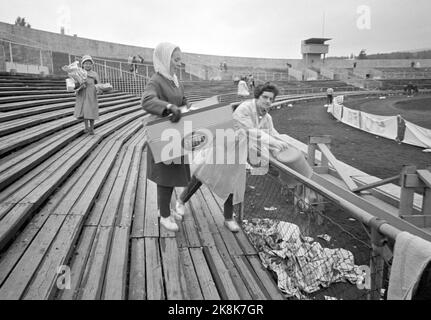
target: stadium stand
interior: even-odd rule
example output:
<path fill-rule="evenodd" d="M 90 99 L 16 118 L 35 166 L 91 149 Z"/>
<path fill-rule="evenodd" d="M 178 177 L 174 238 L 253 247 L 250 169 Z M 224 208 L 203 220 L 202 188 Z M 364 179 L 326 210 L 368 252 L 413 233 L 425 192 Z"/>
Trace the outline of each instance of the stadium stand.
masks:
<path fill-rule="evenodd" d="M 284 299 L 271 275 L 261 265 L 257 253 L 243 232 L 233 235 L 224 228 L 221 202 L 204 187 L 187 208 L 188 213 L 178 237 L 159 229 L 156 208 L 155 185 L 146 179 L 146 154 L 143 123 L 144 112 L 140 106 L 139 97 L 119 92 L 99 95 L 101 119 L 96 122 L 96 135 L 91 136 L 83 134 L 83 126 L 71 116 L 74 102 L 73 95 L 64 91 L 64 77 L 44 77 L 1 74 L 0 83 L 8 94 L 1 97 L 0 110 L 1 133 L 0 138 L 0 299 L 231 299 Z M 70 287 L 61 286 L 62 266 L 70 271 Z M 21 92 L 16 87 L 27 89 Z"/>

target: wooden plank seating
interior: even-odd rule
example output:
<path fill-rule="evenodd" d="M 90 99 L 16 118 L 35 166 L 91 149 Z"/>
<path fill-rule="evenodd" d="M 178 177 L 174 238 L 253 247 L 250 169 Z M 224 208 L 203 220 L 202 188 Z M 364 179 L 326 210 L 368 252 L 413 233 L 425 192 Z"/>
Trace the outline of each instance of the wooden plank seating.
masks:
<path fill-rule="evenodd" d="M 0 230 L 0 247 L 3 247 L 5 243 L 24 222 L 34 209 L 34 206 L 40 204 L 56 186 L 60 184 L 67 176 L 79 163 L 85 157 L 93 150 L 104 136 L 89 136 L 68 152 L 51 166 L 51 169 L 47 169 L 40 174 L 37 178 L 33 179 L 31 184 L 27 183 L 25 187 L 16 192 L 8 198 L 4 199 L 3 203 L 8 204 L 1 207 L 0 212 L 1 223 Z M 123 121 L 130 122 L 133 118 L 129 119 L 125 118 Z M 115 128 L 110 129 L 115 131 Z M 54 171 L 51 175 L 50 172 Z"/>
<path fill-rule="evenodd" d="M 72 116 L 67 117 L 32 127 L 28 129 L 2 137 L 0 137 L 0 155 L 3 155 L 19 147 L 22 147 L 58 131 L 66 128 L 81 122 Z M 143 111 L 139 104 L 135 102 L 106 108 L 100 110 L 100 118 L 95 124 L 95 128 L 102 125 L 107 122 L 130 113 L 140 111 L 141 115 L 143 115 Z M 112 112 L 111 110 L 117 110 Z"/>
<path fill-rule="evenodd" d="M 234 235 L 224 227 L 221 202 L 204 186 L 194 195 L 186 207 L 186 214 L 177 233 L 168 232 L 160 227 L 157 206 L 156 184 L 146 178 L 146 139 L 142 121 L 145 114 L 139 105 L 139 99 L 128 95 L 115 95 L 103 102 L 95 136 L 84 135 L 82 123 L 77 123 L 69 114 L 72 102 L 62 100 L 41 106 L 41 114 L 37 113 L 36 106 L 26 108 L 30 113 L 4 121 L 8 128 L 16 127 L 15 132 L 0 137 L 0 299 L 114 299 L 218 300 L 223 299 L 284 299 L 271 275 L 263 268 L 258 255 L 243 232 Z M 173 206 L 180 190 L 176 189 L 172 199 Z M 16 109 L 5 113 L 21 111 L 17 103 Z M 45 116 L 46 122 L 36 122 Z"/>
<path fill-rule="evenodd" d="M 32 244 L 38 253 L 43 252 L 43 246 L 52 241 L 58 230 L 61 226 L 65 232 L 63 235 L 60 231 L 55 241 L 60 245 L 58 246 L 50 246 L 49 250 L 55 252 L 55 256 L 46 255 L 46 263 L 40 267 L 53 268 L 50 259 L 63 259 L 67 258 L 68 252 L 72 247 L 70 243 L 79 233 L 78 227 L 83 224 L 83 218 L 88 212 L 95 200 L 96 196 L 102 185 L 121 147 L 123 141 L 115 139 L 121 134 L 121 131 L 112 136 L 107 142 L 100 146 L 97 155 L 85 170 L 86 175 L 81 175 L 71 189 L 52 211 L 44 226 L 45 232 L 40 231 L 36 237 L 41 237 L 40 241 L 34 240 Z M 28 270 L 24 269 L 24 273 L 19 269 L 20 263 L 26 268 L 37 268 L 37 264 L 33 263 L 31 267 L 26 262 L 24 258 L 35 259 L 30 246 L 14 270 L 20 270 L 20 272 L 12 273 L 8 278 L 0 290 L 0 296 L 2 296 L 4 291 L 7 299 L 13 291 L 13 296 L 22 295 L 28 283 L 21 283 L 26 274 L 30 278 L 34 270 Z M 33 293 L 31 285 L 27 293 L 29 298 L 36 294 L 41 298 L 41 286 L 46 286 L 45 296 L 42 298 L 48 298 L 51 293 L 52 282 L 47 279 L 47 273 L 44 272 L 34 279 L 37 290 Z M 8 283 L 12 283 L 16 286 L 13 276 L 14 274 L 19 275 L 18 289 L 15 286 L 13 290 L 6 290 Z M 137 125 L 128 127 L 129 134 L 124 139 L 130 137 L 141 125 L 138 120 Z M 53 270 L 51 270 L 51 280 L 56 277 L 55 265 Z M 55 233 L 49 232 L 51 228 L 56 228 Z M 64 241 L 69 244 L 62 247 Z M 44 257 L 39 254 L 38 256 L 41 260 Z M 58 252 L 63 247 L 63 252 Z M 38 282 L 41 281 L 41 285 Z"/>
<path fill-rule="evenodd" d="M 28 128 L 35 125 L 57 119 L 62 118 L 73 115 L 74 111 L 74 107 L 70 107 L 65 109 L 48 112 L 27 117 L 21 117 L 20 119 L 3 122 L 0 131 L 0 137 L 20 130 Z M 130 98 L 123 100 L 117 100 L 112 102 L 104 103 L 100 103 L 99 106 L 100 113 L 103 114 L 105 110 L 113 111 L 121 109 L 126 107 L 135 105 L 139 104 L 139 98 Z"/>
<path fill-rule="evenodd" d="M 35 99 L 33 100 L 40 99 L 45 99 L 62 98 L 75 97 L 75 93 L 59 93 L 55 94 L 47 93 L 45 94 L 41 94 L 21 95 L 6 96 L 4 97 L 0 96 L 0 102 L 1 104 L 11 102 L 18 102 L 25 101 L 31 99 Z"/>
<path fill-rule="evenodd" d="M 27 90 L 22 90 L 10 91 L 5 88 L 0 92 L 0 97 L 5 97 L 28 96 L 38 95 L 55 94 L 69 94 L 71 93 L 65 90 L 65 89 L 61 90 L 55 89 L 54 90 L 48 89 L 43 88 L 41 89 L 34 88 L 35 90 L 27 88 Z"/>
<path fill-rule="evenodd" d="M 53 98 L 48 96 L 41 99 L 30 99 L 23 101 L 4 103 L 0 104 L 0 112 L 6 112 L 18 110 L 40 106 L 52 105 L 53 110 L 60 109 L 67 106 L 73 106 L 75 102 L 76 98 L 72 96 L 65 98 Z M 98 97 L 99 101 L 107 100 L 107 98 L 113 98 L 117 97 L 132 96 L 123 93 L 117 92 L 112 93 L 104 94 Z M 68 102 L 67 105 L 63 103 Z M 57 103 L 58 105 L 53 106 Z"/>
<path fill-rule="evenodd" d="M 5 122 L 24 117 L 33 116 L 44 116 L 48 113 L 58 110 L 65 110 L 69 108 L 74 107 L 76 101 L 74 100 L 70 102 L 57 103 L 44 105 L 33 107 L 2 112 L 0 112 L 0 122 Z M 116 95 L 111 97 L 100 96 L 98 99 L 100 107 L 108 106 L 112 106 L 118 103 L 118 101 L 124 102 L 128 102 L 135 101 L 140 98 L 130 95 Z"/>

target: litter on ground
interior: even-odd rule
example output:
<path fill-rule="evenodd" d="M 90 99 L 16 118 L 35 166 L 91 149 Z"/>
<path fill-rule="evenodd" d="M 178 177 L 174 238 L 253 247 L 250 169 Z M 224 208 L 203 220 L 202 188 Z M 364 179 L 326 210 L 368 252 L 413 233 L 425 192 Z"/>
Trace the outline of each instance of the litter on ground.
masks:
<path fill-rule="evenodd" d="M 267 208 L 269 207 L 264 207 L 264 210 L 267 211 L 275 211 L 278 209 L 276 207 L 272 206 L 271 207 Z"/>
<path fill-rule="evenodd" d="M 328 242 L 330 242 L 331 238 L 329 235 L 325 234 L 321 235 L 318 235 L 317 237 L 322 239 Z"/>
<path fill-rule="evenodd" d="M 311 294 L 338 282 L 348 282 L 355 285 L 357 281 L 362 281 L 360 268 L 354 263 L 354 256 L 350 251 L 340 248 L 323 248 L 319 242 L 312 242 L 312 238 L 302 236 L 298 226 L 287 222 L 268 219 L 252 219 L 243 221 L 243 227 L 249 238 L 258 251 L 263 265 L 277 275 L 278 287 L 287 297 L 295 297 L 299 299 L 306 299 L 306 294 Z"/>

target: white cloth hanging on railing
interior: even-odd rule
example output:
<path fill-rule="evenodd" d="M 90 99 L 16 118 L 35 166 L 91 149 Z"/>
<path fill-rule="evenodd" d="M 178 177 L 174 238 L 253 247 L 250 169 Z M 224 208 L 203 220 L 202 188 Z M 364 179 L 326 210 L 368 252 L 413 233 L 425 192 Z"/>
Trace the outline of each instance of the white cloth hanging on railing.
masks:
<path fill-rule="evenodd" d="M 431 243 L 423 239 L 406 232 L 401 232 L 396 238 L 394 250 L 394 256 L 390 274 L 388 293 L 388 300 L 411 300 L 415 290 L 426 267 L 431 261 Z"/>

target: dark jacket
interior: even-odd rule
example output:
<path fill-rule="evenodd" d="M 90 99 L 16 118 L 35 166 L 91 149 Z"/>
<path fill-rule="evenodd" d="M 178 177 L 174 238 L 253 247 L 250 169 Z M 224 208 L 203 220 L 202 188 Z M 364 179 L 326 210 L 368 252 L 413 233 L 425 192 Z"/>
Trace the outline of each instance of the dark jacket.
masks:
<path fill-rule="evenodd" d="M 151 114 L 147 121 L 150 121 L 161 117 L 165 117 L 169 115 L 166 107 L 169 103 L 179 106 L 187 105 L 187 100 L 184 94 L 184 90 L 182 84 L 178 89 L 174 83 L 156 72 L 151 78 L 150 81 L 144 91 L 141 102 L 144 110 Z M 168 186 L 187 186 L 190 179 L 190 170 L 189 165 L 184 163 L 184 158 L 181 158 L 180 164 L 171 164 L 167 165 L 162 162 L 155 164 L 151 150 L 147 147 L 147 178 L 159 185 Z"/>

